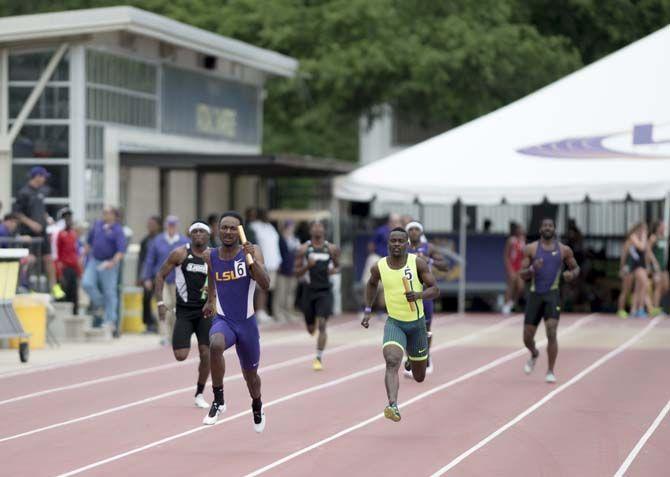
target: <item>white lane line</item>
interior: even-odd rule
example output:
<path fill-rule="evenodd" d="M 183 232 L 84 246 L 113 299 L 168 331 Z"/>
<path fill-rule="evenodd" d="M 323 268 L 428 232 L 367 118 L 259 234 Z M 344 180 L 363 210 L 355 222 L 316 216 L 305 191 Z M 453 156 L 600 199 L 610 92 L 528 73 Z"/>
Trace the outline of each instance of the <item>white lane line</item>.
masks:
<path fill-rule="evenodd" d="M 34 429 L 13 435 L 0 438 L 0 443 L 58 428 L 121 411 L 133 407 L 152 402 L 192 390 L 192 386 L 188 386 L 163 393 L 147 398 L 135 401 L 94 413 Z M 313 359 L 313 353 L 260 368 L 259 373 L 263 373 L 311 360 Z M 510 320 L 498 323 L 479 331 L 449 342 L 450 346 L 466 342 L 474 338 L 477 334 L 485 332 L 493 331 L 503 326 L 507 326 Z M 336 347 L 328 350 L 328 355 L 334 354 L 352 349 L 362 345 L 368 345 L 378 341 L 378 337 L 359 341 L 349 344 Z M 225 382 L 241 379 L 242 375 L 238 374 L 223 378 Z M 436 347 L 436 351 L 442 348 L 440 346 Z"/>
<path fill-rule="evenodd" d="M 657 317 L 649 323 L 640 331 L 624 343 L 606 354 L 566 382 L 558 387 L 504 425 L 466 451 L 461 454 L 436 472 L 430 477 L 435 477 L 440 476 L 452 469 L 469 456 L 518 423 L 526 417 L 534 412 L 562 392 L 580 381 L 585 377 L 627 349 L 638 341 L 650 331 L 659 323 L 661 318 Z"/>
<path fill-rule="evenodd" d="M 0 406 L 27 399 L 33 398 L 50 394 L 94 385 L 142 375 L 150 373 L 187 365 L 199 360 L 198 356 L 179 362 L 176 361 L 161 365 L 140 369 L 118 374 L 58 387 L 51 388 L 19 396 L 17 396 L 0 401 Z M 277 338 L 276 340 L 272 340 L 262 343 L 262 347 L 278 344 L 282 344 L 286 342 L 286 338 Z M 292 341 L 297 341 L 294 337 Z"/>
<path fill-rule="evenodd" d="M 637 443 L 615 474 L 614 477 L 623 477 L 628 469 L 631 465 L 648 440 L 660 425 L 663 420 L 670 410 L 670 401 L 668 401 L 651 425 Z"/>
<path fill-rule="evenodd" d="M 516 358 L 522 356 L 528 352 L 525 348 L 523 348 L 503 356 L 476 369 L 420 394 L 398 406 L 403 408 L 443 390 L 465 381 Z M 271 463 L 248 474 L 244 477 L 255 477 L 326 444 L 366 426 L 384 417 L 383 412 L 328 437 L 318 441 L 293 453 Z M 566 329 L 559 331 L 559 335 L 564 336 L 576 330 L 591 320 L 596 315 L 589 315 L 578 320 Z M 537 342 L 537 346 L 543 346 L 547 339 Z"/>
<path fill-rule="evenodd" d="M 78 474 L 92 469 L 124 458 L 194 433 L 203 431 L 213 426 L 200 426 L 186 431 L 110 457 L 73 470 L 58 476 L 59 477 L 64 477 Z M 386 364 L 380 364 L 322 384 L 308 388 L 302 390 L 282 397 L 264 404 L 264 407 L 269 407 L 308 394 L 352 380 L 384 369 Z M 513 323 L 518 323 L 518 319 L 507 319 L 507 320 L 491 325 L 483 329 L 434 347 L 432 349 L 432 353 L 438 352 L 444 349 L 455 347 L 463 343 L 476 339 L 476 337 L 499 329 L 507 326 Z M 247 410 L 228 417 L 218 422 L 217 425 L 251 414 L 251 411 Z"/>

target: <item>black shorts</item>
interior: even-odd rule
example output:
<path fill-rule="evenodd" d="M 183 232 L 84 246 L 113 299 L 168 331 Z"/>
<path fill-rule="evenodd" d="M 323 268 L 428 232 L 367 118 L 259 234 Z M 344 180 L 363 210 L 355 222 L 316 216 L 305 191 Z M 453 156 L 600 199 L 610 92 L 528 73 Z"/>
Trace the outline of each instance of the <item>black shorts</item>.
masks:
<path fill-rule="evenodd" d="M 560 298 L 560 294 L 558 290 L 551 290 L 544 293 L 529 292 L 525 310 L 525 319 L 524 324 L 529 325 L 538 326 L 542 319 L 559 319 L 561 307 Z"/>
<path fill-rule="evenodd" d="M 212 322 L 212 320 L 204 317 L 201 309 L 197 308 L 196 309 L 182 308 L 176 308 L 176 318 L 173 331 L 172 342 L 173 349 L 177 349 L 190 348 L 191 342 L 191 335 L 195 332 L 199 346 L 209 346 L 209 333 Z"/>
<path fill-rule="evenodd" d="M 333 314 L 333 294 L 331 290 L 312 290 L 306 289 L 303 298 L 303 311 L 305 318 L 306 324 L 312 325 L 316 322 L 316 318 L 319 317 L 327 319 Z"/>

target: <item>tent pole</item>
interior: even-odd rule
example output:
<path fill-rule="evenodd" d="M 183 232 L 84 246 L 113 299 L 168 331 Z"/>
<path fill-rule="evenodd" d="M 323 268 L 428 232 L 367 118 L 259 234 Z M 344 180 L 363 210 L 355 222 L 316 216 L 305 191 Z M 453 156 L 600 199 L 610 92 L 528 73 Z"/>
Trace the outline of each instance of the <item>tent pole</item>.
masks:
<path fill-rule="evenodd" d="M 664 202 L 664 207 L 663 220 L 665 225 L 666 233 L 666 238 L 668 235 L 668 229 L 670 222 L 670 190 L 666 194 Z M 666 245 L 665 250 L 665 259 L 667 263 L 668 257 L 668 248 Z"/>
<path fill-rule="evenodd" d="M 466 251 L 467 229 L 467 220 L 466 207 L 463 201 L 460 202 L 459 241 L 459 254 L 461 258 L 458 291 L 458 313 L 462 315 L 465 313 L 466 279 Z"/>

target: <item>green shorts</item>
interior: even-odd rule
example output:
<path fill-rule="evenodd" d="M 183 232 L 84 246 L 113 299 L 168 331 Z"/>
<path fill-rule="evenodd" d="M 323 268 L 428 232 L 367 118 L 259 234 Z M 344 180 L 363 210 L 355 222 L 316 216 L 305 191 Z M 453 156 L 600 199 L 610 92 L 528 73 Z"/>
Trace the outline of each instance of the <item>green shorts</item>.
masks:
<path fill-rule="evenodd" d="M 395 345 L 399 346 L 406 352 L 409 359 L 413 361 L 419 361 L 426 360 L 428 355 L 428 349 L 427 332 L 425 318 L 423 317 L 418 320 L 410 322 L 399 321 L 389 316 L 385 324 L 383 342 L 383 348 L 389 345 Z"/>

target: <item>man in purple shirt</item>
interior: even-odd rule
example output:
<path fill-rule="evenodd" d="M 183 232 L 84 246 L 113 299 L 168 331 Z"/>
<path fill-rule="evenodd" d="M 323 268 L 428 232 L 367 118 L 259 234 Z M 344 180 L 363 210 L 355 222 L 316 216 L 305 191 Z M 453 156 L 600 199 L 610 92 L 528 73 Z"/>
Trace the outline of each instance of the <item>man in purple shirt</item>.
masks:
<path fill-rule="evenodd" d="M 388 253 L 388 240 L 390 232 L 393 229 L 402 226 L 400 216 L 395 213 L 390 213 L 387 222 L 376 229 L 373 238 L 369 245 L 369 252 L 374 253 L 380 257 L 386 257 Z"/>
<path fill-rule="evenodd" d="M 89 296 L 94 312 L 94 326 L 100 327 L 104 311 L 104 325 L 111 331 L 115 331 L 118 323 L 118 281 L 120 269 L 120 264 L 126 249 L 126 240 L 122 226 L 119 222 L 119 215 L 116 209 L 107 206 L 103 211 L 103 220 L 96 221 L 88 235 L 85 251 L 87 261 L 81 285 Z"/>
<path fill-rule="evenodd" d="M 173 250 L 186 244 L 189 243 L 189 239 L 179 233 L 179 226 L 180 222 L 178 216 L 170 215 L 165 219 L 164 228 L 165 232 L 156 236 L 149 244 L 146 259 L 144 265 L 143 276 L 145 288 L 153 289 L 154 280 L 161 267 Z M 170 341 L 173 331 L 175 320 L 176 297 L 175 280 L 175 273 L 172 269 L 165 280 L 166 285 L 163 289 L 163 300 L 168 311 L 165 321 L 161 320 L 159 323 L 159 329 L 161 337 L 161 343 L 166 344 Z"/>

